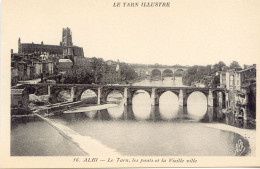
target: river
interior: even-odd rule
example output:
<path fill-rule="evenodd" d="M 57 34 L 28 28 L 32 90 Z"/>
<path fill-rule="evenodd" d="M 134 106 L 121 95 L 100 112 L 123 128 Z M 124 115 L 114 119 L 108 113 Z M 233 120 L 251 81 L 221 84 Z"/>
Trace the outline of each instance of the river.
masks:
<path fill-rule="evenodd" d="M 136 92 L 133 98 L 132 105 L 125 106 L 123 102 L 123 96 L 118 92 L 114 91 L 108 95 L 108 102 L 113 103 L 119 103 L 118 107 L 100 111 L 95 111 L 69 115 L 62 114 L 50 117 L 49 118 L 71 129 L 82 136 L 88 136 L 115 150 L 123 155 L 138 156 L 186 156 L 190 155 L 195 156 L 232 156 L 237 155 L 235 152 L 237 143 L 242 141 L 245 149 L 240 155 L 247 155 L 250 150 L 247 140 L 240 135 L 235 133 L 206 127 L 202 121 L 207 117 L 207 100 L 204 94 L 197 92 L 192 93 L 188 99 L 186 112 L 178 106 L 178 98 L 173 92 L 166 92 L 160 97 L 159 106 L 151 106 L 151 102 L 149 94 L 141 90 Z M 19 155 L 28 156 L 40 155 L 44 156 L 57 155 L 87 155 L 83 152 L 79 148 L 64 138 L 53 128 L 41 120 L 31 120 L 28 122 L 18 122 L 12 124 L 11 139 L 11 155 L 15 156 Z M 158 81 L 145 80 L 132 85 L 175 86 L 183 86 L 182 79 L 178 77 L 174 79 L 168 78 Z M 82 97 L 92 97 L 96 95 L 89 90 Z"/>

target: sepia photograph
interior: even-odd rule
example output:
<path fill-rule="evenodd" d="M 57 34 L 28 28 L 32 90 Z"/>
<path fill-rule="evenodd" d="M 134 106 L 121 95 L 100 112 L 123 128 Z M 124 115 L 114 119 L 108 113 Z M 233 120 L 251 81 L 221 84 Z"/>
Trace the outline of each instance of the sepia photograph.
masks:
<path fill-rule="evenodd" d="M 1 5 L 1 117 L 0 138 L 1 154 L 0 158 L 1 168 L 64 168 L 161 167 L 259 167 L 259 132 L 257 128 L 259 121 L 257 99 L 257 81 L 260 50 L 260 0 L 193 0 L 145 1 L 107 0 L 2 0 Z"/>

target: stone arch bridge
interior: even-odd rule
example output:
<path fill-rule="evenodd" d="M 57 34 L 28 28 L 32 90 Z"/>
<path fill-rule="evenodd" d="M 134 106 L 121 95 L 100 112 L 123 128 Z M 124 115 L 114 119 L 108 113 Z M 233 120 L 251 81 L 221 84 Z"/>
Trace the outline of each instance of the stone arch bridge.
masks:
<path fill-rule="evenodd" d="M 182 66 L 166 67 L 158 67 L 154 66 L 156 67 L 135 67 L 134 69 L 138 75 L 149 75 L 151 77 L 168 77 L 179 76 L 183 76 L 183 74 L 190 68 L 186 66 Z"/>
<path fill-rule="evenodd" d="M 150 94 L 151 101 L 151 105 L 158 105 L 160 96 L 166 91 L 170 91 L 174 93 L 178 96 L 178 103 L 183 109 L 187 104 L 187 100 L 190 94 L 196 91 L 202 92 L 207 98 L 207 102 L 208 110 L 212 110 L 212 117 L 213 115 L 213 107 L 226 108 L 226 103 L 225 90 L 222 88 L 206 88 L 184 87 L 173 87 L 151 86 L 142 86 L 120 85 L 101 85 L 79 84 L 25 84 L 19 87 L 26 88 L 31 94 L 34 93 L 37 95 L 48 95 L 50 103 L 57 103 L 57 97 L 60 92 L 65 90 L 70 92 L 71 101 L 79 101 L 83 92 L 89 89 L 95 92 L 97 96 L 97 104 L 107 104 L 107 97 L 109 93 L 113 91 L 117 91 L 121 93 L 123 97 L 125 104 L 132 104 L 132 99 L 134 95 L 137 91 L 143 90 Z"/>

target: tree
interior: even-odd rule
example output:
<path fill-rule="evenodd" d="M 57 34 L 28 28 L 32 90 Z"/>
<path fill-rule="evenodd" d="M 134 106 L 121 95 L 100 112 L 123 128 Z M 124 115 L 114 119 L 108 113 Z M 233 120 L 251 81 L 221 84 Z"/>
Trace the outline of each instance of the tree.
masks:
<path fill-rule="evenodd" d="M 238 67 L 242 68 L 241 67 L 237 61 L 233 61 L 233 63 L 232 61 L 229 67 L 230 69 L 234 69 L 234 68 Z"/>
<path fill-rule="evenodd" d="M 221 70 L 222 67 L 225 66 L 225 63 L 220 61 L 220 62 L 214 65 L 212 70 L 211 65 L 203 66 L 193 66 L 188 69 L 183 77 L 183 83 L 186 85 L 191 85 L 192 82 L 195 82 L 206 78 L 207 80 L 208 76 L 214 76 L 213 83 L 211 85 L 215 87 L 217 87 L 219 84 L 219 76 L 215 76 L 215 73 L 220 70 Z"/>
<path fill-rule="evenodd" d="M 126 65 L 121 65 L 121 76 L 125 78 L 125 80 L 129 81 L 127 80 L 133 80 L 137 78 L 138 76 L 139 75 L 135 72 L 136 71 L 129 66 L 130 65 L 124 64 Z"/>
<path fill-rule="evenodd" d="M 220 75 L 216 75 L 218 76 L 215 76 L 213 80 L 212 87 L 216 87 L 215 88 L 220 85 Z"/>
<path fill-rule="evenodd" d="M 103 60 L 104 59 L 100 58 L 93 57 L 92 60 L 91 65 L 94 75 L 94 83 L 100 83 L 101 79 L 102 78 L 105 71 L 104 68 L 105 70 L 105 65 Z"/>
<path fill-rule="evenodd" d="M 214 65 L 213 66 L 214 71 L 220 71 L 223 69 L 221 68 L 227 65 L 222 61 L 218 61 L 220 62 Z"/>

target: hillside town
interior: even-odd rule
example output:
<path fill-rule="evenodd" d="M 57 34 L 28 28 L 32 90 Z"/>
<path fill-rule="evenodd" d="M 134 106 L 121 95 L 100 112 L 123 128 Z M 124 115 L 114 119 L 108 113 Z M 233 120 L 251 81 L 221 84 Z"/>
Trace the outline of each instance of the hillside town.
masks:
<path fill-rule="evenodd" d="M 173 76 L 174 77 L 181 76 L 184 84 L 192 87 L 205 88 L 216 87 L 225 89 L 223 102 L 224 108 L 217 114 L 220 120 L 224 117 L 233 116 L 237 119 L 249 121 L 255 125 L 256 111 L 256 65 L 246 65 L 242 68 L 236 61 L 232 62 L 230 66 L 226 66 L 222 61 L 214 65 L 202 66 L 187 66 L 175 65 L 171 66 L 155 64 L 156 65 L 134 64 L 129 64 L 111 60 L 105 61 L 101 58 L 89 57 L 84 57 L 84 52 L 82 47 L 74 46 L 72 42 L 72 34 L 70 28 L 63 28 L 62 33 L 62 40 L 59 45 L 46 45 L 42 42 L 41 44 L 27 43 L 22 43 L 20 37 L 18 40 L 18 53 L 14 53 L 11 49 L 11 85 L 34 83 L 89 84 L 127 84 L 133 81 L 137 81 L 143 79 L 152 79 L 152 76 L 156 76 L 158 80 Z M 160 73 L 159 68 L 166 68 L 166 71 Z M 169 68 L 181 70 L 173 73 Z M 154 69 L 151 76 L 148 72 L 148 69 Z M 13 95 L 17 95 L 17 92 L 14 88 L 12 91 Z M 11 104 L 14 106 L 18 104 Z"/>
<path fill-rule="evenodd" d="M 166 9 L 152 2 L 134 2 L 129 4 L 119 1 L 63 1 L 3 0 L 2 55 L 2 77 L 8 76 L 2 85 L 2 98 L 1 139 L 0 167 L 9 168 L 48 168 L 52 167 L 65 168 L 69 166 L 90 168 L 97 167 L 196 167 L 201 166 L 216 167 L 229 166 L 233 167 L 254 166 L 260 165 L 258 146 L 258 119 L 257 76 L 259 49 L 256 42 L 260 41 L 259 23 L 260 19 L 258 2 L 245 0 L 235 1 L 171 1 Z"/>
<path fill-rule="evenodd" d="M 203 132 L 206 128 L 201 126 L 211 126 L 218 129 L 226 128 L 227 132 L 237 131 L 244 136 L 248 136 L 254 155 L 254 135 L 247 131 L 253 132 L 256 128 L 256 65 L 243 65 L 242 68 L 236 60 L 227 65 L 221 61 L 212 65 L 187 65 L 171 64 L 173 65 L 127 63 L 117 60 L 107 60 L 95 57 L 86 57 L 82 47 L 75 46 L 72 42 L 72 34 L 70 28 L 62 28 L 62 40 L 59 45 L 46 45 L 42 42 L 38 44 L 30 43 L 23 43 L 19 37 L 18 42 L 18 52 L 14 53 L 12 48 L 11 51 L 11 127 L 17 142 L 22 136 L 15 130 L 18 124 L 33 124 L 40 120 L 46 121 L 70 138 L 74 137 L 73 132 L 67 130 L 68 126 L 63 124 L 86 125 L 95 123 L 99 124 L 104 120 L 109 123 L 126 121 L 135 125 L 140 121 L 146 120 L 148 125 L 154 125 L 158 121 L 163 121 L 164 125 L 175 125 L 169 129 L 174 129 L 178 123 L 181 128 L 191 125 L 190 131 L 194 128 L 202 127 Z M 250 151 L 247 141 L 243 140 L 244 149 L 235 151 L 235 155 L 248 155 Z M 241 136 L 236 136 L 238 142 L 231 132 L 231 138 L 227 137 L 226 140 L 236 145 L 241 143 Z M 13 145 L 12 152 L 13 156 L 25 153 Z M 224 147 L 223 154 L 234 155 L 234 153 Z M 216 145 L 222 141 L 222 137 L 217 136 L 214 140 Z M 203 139 L 213 132 L 209 128 Z M 37 144 L 43 139 L 37 136 L 36 140 L 40 138 Z M 81 147 L 85 153 L 89 150 Z M 209 154 L 216 153 L 213 151 L 208 151 Z M 139 105 L 139 112 L 135 107 Z M 38 135 L 38 132 L 32 134 Z"/>
<path fill-rule="evenodd" d="M 22 43 L 20 37 L 18 40 L 18 53 L 14 53 L 12 48 L 11 51 L 11 86 L 15 85 L 19 82 L 20 83 L 34 83 L 47 81 L 51 82 L 60 83 L 72 83 L 71 80 L 75 82 L 75 78 L 79 77 L 84 78 L 89 77 L 85 81 L 81 79 L 82 83 L 99 83 L 103 84 L 110 83 L 121 83 L 126 77 L 126 73 L 131 80 L 136 77 L 134 70 L 131 70 L 129 66 L 125 63 L 120 63 L 118 59 L 118 61 L 111 61 L 113 60 L 104 61 L 103 59 L 94 57 L 90 58 L 84 57 L 83 47 L 74 46 L 72 42 L 72 34 L 69 28 L 63 28 L 62 33 L 62 40 L 59 45 L 45 45 L 42 41 L 41 44 L 27 43 Z M 129 76 L 130 71 L 132 71 L 132 76 L 134 77 Z M 76 83 L 81 83 L 79 79 Z"/>

